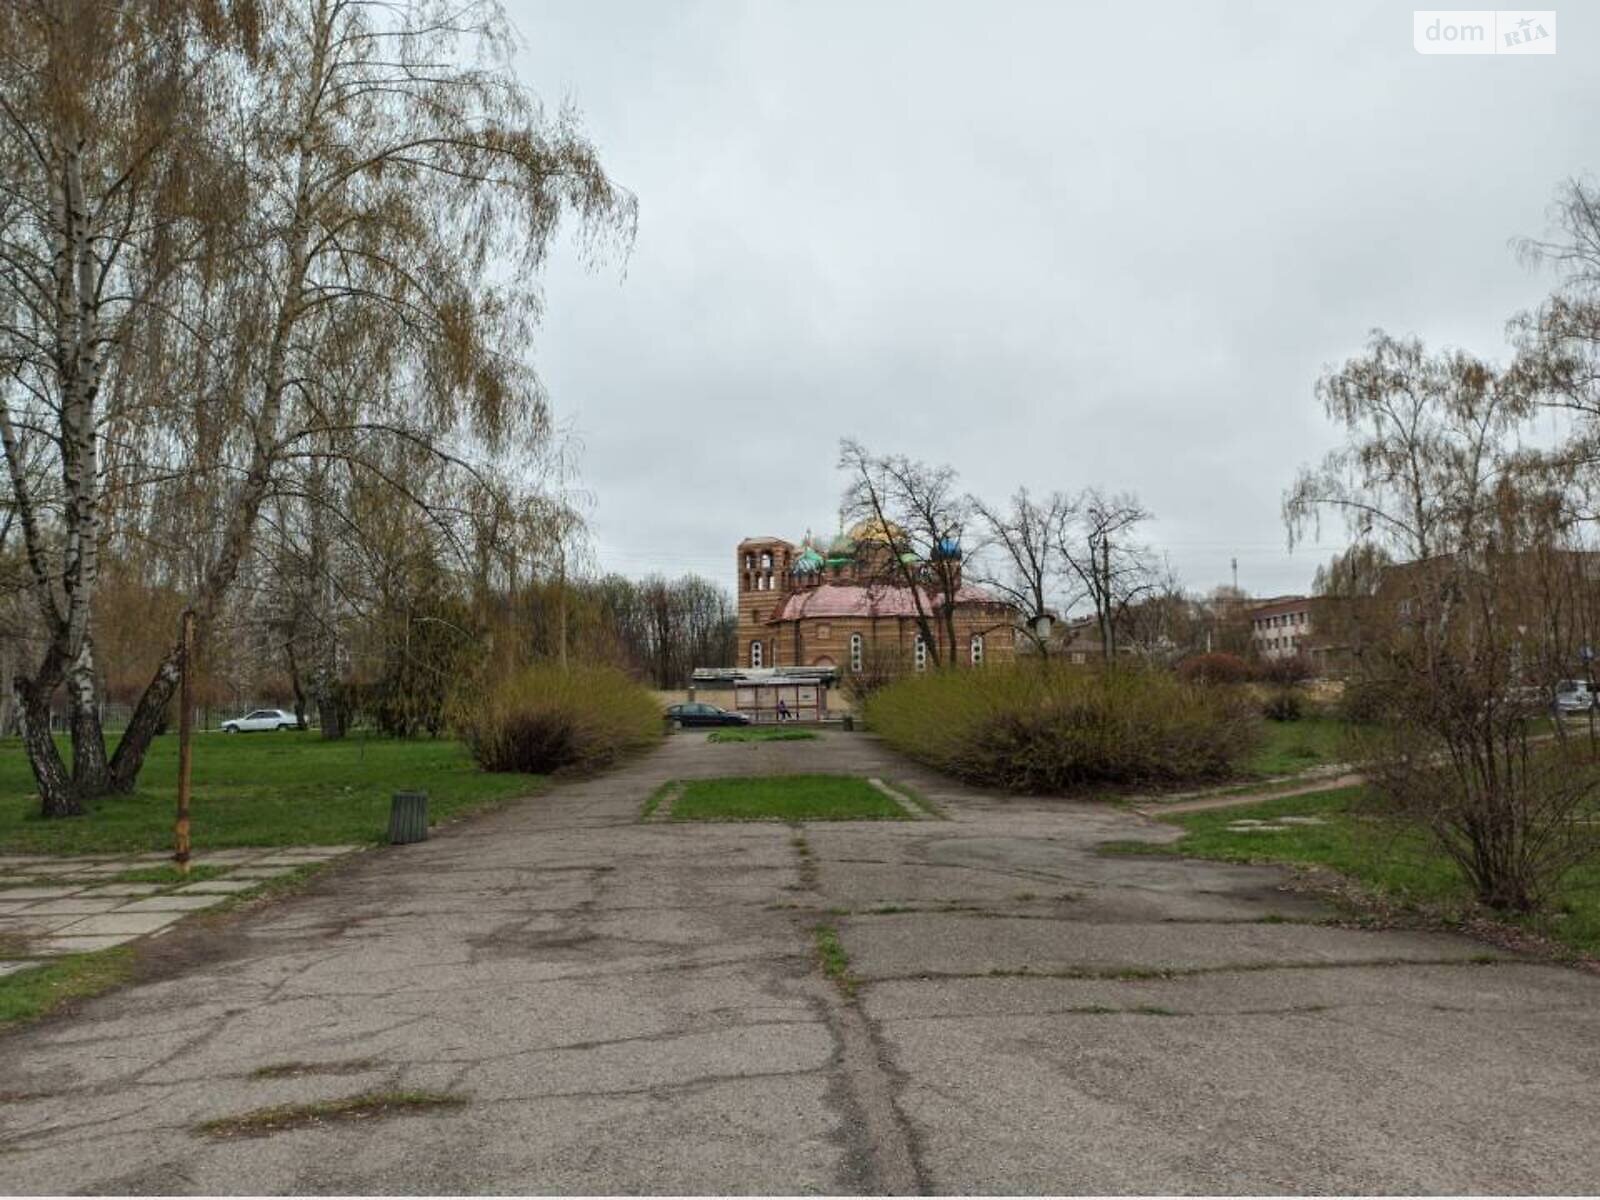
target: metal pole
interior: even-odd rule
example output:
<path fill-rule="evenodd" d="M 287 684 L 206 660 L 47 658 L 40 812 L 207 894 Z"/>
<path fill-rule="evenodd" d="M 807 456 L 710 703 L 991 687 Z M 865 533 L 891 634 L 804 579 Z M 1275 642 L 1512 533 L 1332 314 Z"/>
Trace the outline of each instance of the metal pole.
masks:
<path fill-rule="evenodd" d="M 176 823 L 175 828 L 175 860 L 179 874 L 188 876 L 191 849 L 190 822 L 192 705 L 192 679 L 195 617 L 192 610 L 186 610 L 182 617 L 182 649 L 180 687 L 179 744 L 179 764 Z"/>

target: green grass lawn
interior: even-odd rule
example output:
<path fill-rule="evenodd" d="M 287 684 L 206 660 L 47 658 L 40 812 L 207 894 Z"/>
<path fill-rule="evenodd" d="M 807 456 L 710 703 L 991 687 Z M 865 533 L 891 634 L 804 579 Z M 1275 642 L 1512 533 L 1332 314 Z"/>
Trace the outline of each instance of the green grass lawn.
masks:
<path fill-rule="evenodd" d="M 1449 911 L 1470 909 L 1471 895 L 1452 862 L 1435 847 L 1424 831 L 1378 816 L 1364 803 L 1365 789 L 1353 787 L 1269 800 L 1258 804 L 1165 816 L 1161 819 L 1185 829 L 1185 836 L 1173 845 L 1142 850 L 1227 861 L 1284 863 L 1327 866 L 1399 900 Z M 1524 920 L 1523 925 L 1587 954 L 1600 954 L 1600 865 L 1591 865 L 1569 874 L 1550 913 Z M 1315 816 L 1324 824 L 1294 826 L 1277 832 L 1251 833 L 1229 830 L 1228 825 L 1244 820 L 1268 820 L 1285 816 Z M 1128 853 L 1140 852 L 1133 843 L 1112 843 L 1106 850 Z"/>
<path fill-rule="evenodd" d="M 819 736 L 814 730 L 784 726 L 747 726 L 718 728 L 709 733 L 707 741 L 715 743 L 813 740 Z"/>
<path fill-rule="evenodd" d="M 436 821 L 503 799 L 535 793 L 544 785 L 542 776 L 482 773 L 457 742 L 445 740 L 402 741 L 359 737 L 327 742 L 314 734 L 286 732 L 239 735 L 207 734 L 195 738 L 193 760 L 192 835 L 196 851 L 242 846 L 341 844 L 379 841 L 386 833 L 391 792 L 399 790 L 427 790 L 431 818 Z M 0 741 L 0 852 L 60 854 L 165 850 L 171 846 L 176 790 L 176 736 L 155 738 L 135 794 L 98 799 L 87 817 L 47 821 L 40 819 L 33 778 L 17 739 Z"/>
<path fill-rule="evenodd" d="M 1349 754 L 1350 725 L 1337 717 L 1308 715 L 1297 721 L 1265 721 L 1263 742 L 1247 763 L 1248 774 L 1261 777 L 1294 775 L 1312 768 L 1346 761 Z"/>
<path fill-rule="evenodd" d="M 671 808 L 672 821 L 728 821 L 761 820 L 803 821 L 844 820 L 911 820 L 903 808 L 859 777 L 831 775 L 791 775 L 783 776 L 697 780 L 687 782 Z"/>

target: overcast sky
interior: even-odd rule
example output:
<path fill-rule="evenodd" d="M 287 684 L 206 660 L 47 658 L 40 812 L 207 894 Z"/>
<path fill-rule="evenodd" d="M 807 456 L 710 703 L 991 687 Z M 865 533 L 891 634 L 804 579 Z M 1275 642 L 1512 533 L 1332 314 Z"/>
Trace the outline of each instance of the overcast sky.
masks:
<path fill-rule="evenodd" d="M 1226 580 L 1236 554 L 1241 585 L 1258 594 L 1303 590 L 1340 537 L 1287 552 L 1278 506 L 1295 468 L 1335 442 L 1311 391 L 1321 368 L 1358 350 L 1374 325 L 1503 358 L 1505 318 L 1546 292 L 1550 280 L 1517 262 L 1508 240 L 1545 231 L 1552 190 L 1564 176 L 1600 170 L 1600 10 L 1560 8 L 1556 56 L 1419 56 L 1412 47 L 1412 6 L 1388 3 L 1016 3 L 508 0 L 526 45 L 518 71 L 547 102 L 574 101 L 614 177 L 638 196 L 641 223 L 630 260 L 588 272 L 566 251 L 550 263 L 545 323 L 532 353 L 560 415 L 579 431 L 599 566 L 628 573 L 699 571 L 732 585 L 734 544 L 744 535 L 834 533 L 842 480 L 835 467 L 839 437 L 956 466 L 970 490 L 1000 500 L 1016 487 L 1133 489 L 1160 518 L 1148 531 L 1187 585 L 1201 591 Z"/>

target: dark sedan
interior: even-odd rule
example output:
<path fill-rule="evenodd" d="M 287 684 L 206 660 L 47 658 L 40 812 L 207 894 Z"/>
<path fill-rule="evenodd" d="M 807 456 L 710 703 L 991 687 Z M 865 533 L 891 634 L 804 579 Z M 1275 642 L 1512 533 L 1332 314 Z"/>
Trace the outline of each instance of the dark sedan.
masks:
<path fill-rule="evenodd" d="M 728 711 L 713 705 L 702 703 L 682 703 L 669 706 L 665 714 L 684 728 L 719 726 L 747 725 L 751 722 L 745 715 Z"/>

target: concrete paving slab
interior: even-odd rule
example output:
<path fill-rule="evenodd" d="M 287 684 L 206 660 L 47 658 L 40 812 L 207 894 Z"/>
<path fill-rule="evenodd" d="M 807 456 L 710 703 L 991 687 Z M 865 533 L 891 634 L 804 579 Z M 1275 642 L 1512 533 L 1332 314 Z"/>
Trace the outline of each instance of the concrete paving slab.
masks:
<path fill-rule="evenodd" d="M 183 895 L 191 894 L 214 895 L 225 895 L 239 893 L 260 886 L 260 881 L 247 879 L 213 879 L 187 884 L 174 889 L 174 894 Z"/>
<path fill-rule="evenodd" d="M 78 895 L 88 897 L 110 897 L 133 898 L 149 896 L 164 891 L 164 885 L 143 883 L 115 883 L 113 884 L 100 884 L 85 889 Z"/>
<path fill-rule="evenodd" d="M 0 917 L 0 935 L 28 937 L 55 932 L 83 918 L 78 915 L 31 915 L 25 912 L 20 914 L 16 914 Z"/>
<path fill-rule="evenodd" d="M 79 895 L 58 899 L 32 901 L 22 914 L 28 917 L 81 916 L 111 911 L 125 901 L 116 897 L 98 897 Z"/>
<path fill-rule="evenodd" d="M 288 874 L 294 870 L 294 866 L 250 866 L 231 870 L 228 878 L 261 880 L 278 878 Z"/>
<path fill-rule="evenodd" d="M 0 978 L 30 969 L 37 964 L 29 961 L 13 960 L 0 961 Z"/>
<path fill-rule="evenodd" d="M 128 912 L 182 912 L 195 911 L 216 905 L 224 898 L 220 895 L 181 895 L 174 892 L 171 892 L 128 901 L 119 911 Z"/>
<path fill-rule="evenodd" d="M 136 935 L 129 934 L 76 936 L 64 931 L 35 941 L 30 946 L 30 952 L 40 955 L 56 956 L 97 952 L 122 945 L 132 940 Z"/>
<path fill-rule="evenodd" d="M 7 888 L 3 894 L 6 899 L 12 901 L 28 901 L 33 902 L 66 898 L 80 893 L 84 888 L 70 885 Z"/>
<path fill-rule="evenodd" d="M 157 912 L 132 912 L 123 910 L 86 917 L 59 930 L 62 935 L 75 937 L 113 935 L 139 936 L 155 932 L 179 921 L 185 914 L 177 911 Z"/>

